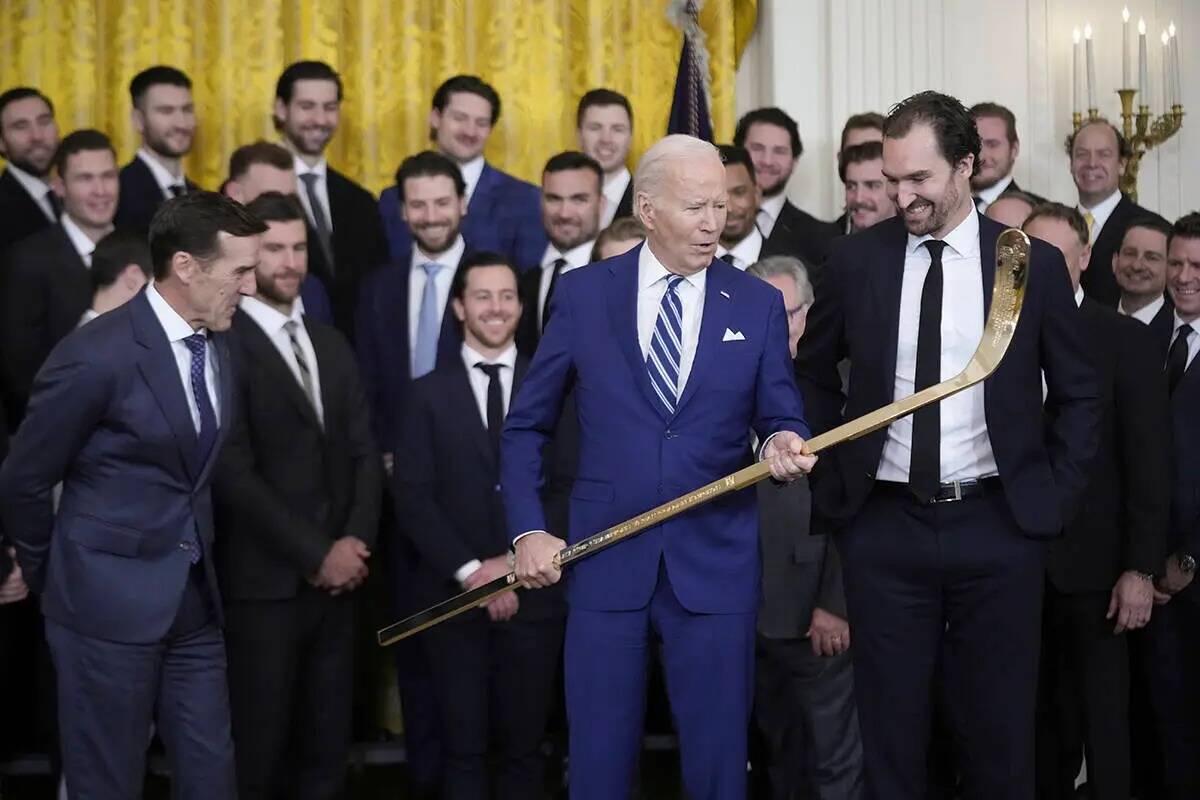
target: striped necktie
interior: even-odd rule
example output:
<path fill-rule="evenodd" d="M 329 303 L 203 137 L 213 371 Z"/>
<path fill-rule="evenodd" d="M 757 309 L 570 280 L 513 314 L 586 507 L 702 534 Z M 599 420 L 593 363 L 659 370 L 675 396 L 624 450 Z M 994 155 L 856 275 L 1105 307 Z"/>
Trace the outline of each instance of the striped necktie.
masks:
<path fill-rule="evenodd" d="M 666 277 L 667 287 L 662 299 L 658 316 L 653 332 L 646 364 L 652 386 L 669 414 L 673 414 L 678 400 L 678 385 L 682 354 L 682 303 L 677 293 L 678 284 L 685 279 L 677 274 Z"/>

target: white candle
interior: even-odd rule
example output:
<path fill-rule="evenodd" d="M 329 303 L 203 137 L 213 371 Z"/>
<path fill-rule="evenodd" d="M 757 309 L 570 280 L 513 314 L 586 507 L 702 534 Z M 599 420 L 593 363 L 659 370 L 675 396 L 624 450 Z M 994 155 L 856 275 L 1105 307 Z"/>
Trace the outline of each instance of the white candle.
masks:
<path fill-rule="evenodd" d="M 1073 31 L 1073 45 L 1072 60 L 1073 64 L 1072 99 L 1073 112 L 1082 113 L 1082 103 L 1081 80 L 1082 76 L 1081 61 L 1082 54 L 1081 49 L 1081 32 L 1077 26 Z"/>
<path fill-rule="evenodd" d="M 1163 101 L 1165 110 L 1169 112 L 1172 101 L 1173 89 L 1171 75 L 1171 62 L 1169 50 L 1170 44 L 1170 39 L 1166 30 L 1161 33 L 1161 41 L 1163 46 L 1162 53 L 1163 77 Z"/>
<path fill-rule="evenodd" d="M 1093 33 L 1090 23 L 1085 25 L 1084 31 L 1086 58 L 1086 70 L 1087 106 L 1089 110 L 1097 107 L 1095 100 L 1095 72 L 1093 42 Z"/>
<path fill-rule="evenodd" d="M 1176 29 L 1172 20 L 1168 28 L 1168 34 L 1170 38 L 1170 53 L 1172 65 L 1172 95 L 1171 100 L 1172 104 L 1179 104 L 1181 101 L 1180 68 L 1180 59 L 1178 47 L 1178 41 L 1176 37 Z"/>
<path fill-rule="evenodd" d="M 1130 14 L 1129 10 L 1126 6 L 1122 12 L 1123 23 L 1122 28 L 1122 84 L 1121 88 L 1126 89 L 1131 87 L 1132 81 L 1131 48 L 1130 41 L 1131 37 L 1130 26 Z"/>
<path fill-rule="evenodd" d="M 1138 25 L 1139 39 L 1139 105 L 1149 105 L 1148 72 L 1148 58 L 1146 32 L 1146 27 L 1144 19 L 1139 19 Z"/>

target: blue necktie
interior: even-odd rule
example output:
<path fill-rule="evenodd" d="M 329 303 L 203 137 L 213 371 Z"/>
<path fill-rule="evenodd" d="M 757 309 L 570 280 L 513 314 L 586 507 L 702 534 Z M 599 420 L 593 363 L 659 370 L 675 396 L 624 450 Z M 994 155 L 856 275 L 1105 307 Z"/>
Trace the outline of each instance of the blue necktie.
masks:
<path fill-rule="evenodd" d="M 667 288 L 663 296 L 646 361 L 647 368 L 652 386 L 668 413 L 674 413 L 678 397 L 680 368 L 682 353 L 682 303 L 677 293 L 677 286 L 683 280 L 682 276 L 672 275 L 667 278 Z"/>
<path fill-rule="evenodd" d="M 437 347 L 440 330 L 440 318 L 435 277 L 442 268 L 441 264 L 430 262 L 422 265 L 426 278 L 419 310 L 416 339 L 412 351 L 412 378 L 416 379 L 432 371 L 436 363 Z"/>
<path fill-rule="evenodd" d="M 206 355 L 207 337 L 203 334 L 195 334 L 183 339 L 191 353 L 190 376 L 193 393 L 200 419 L 200 423 L 194 456 L 195 471 L 199 473 L 215 444 L 217 436 L 218 424 L 208 391 L 206 377 Z M 192 564 L 199 563 L 201 550 L 195 531 L 191 531 L 192 543 L 189 554 Z"/>

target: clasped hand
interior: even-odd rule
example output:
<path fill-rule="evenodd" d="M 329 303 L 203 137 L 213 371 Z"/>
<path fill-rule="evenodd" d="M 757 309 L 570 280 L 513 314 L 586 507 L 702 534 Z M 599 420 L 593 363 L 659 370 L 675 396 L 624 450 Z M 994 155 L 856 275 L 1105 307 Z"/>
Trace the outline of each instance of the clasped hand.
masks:
<path fill-rule="evenodd" d="M 316 573 L 308 581 L 317 588 L 329 591 L 334 596 L 357 589 L 370 573 L 366 563 L 372 553 L 363 541 L 353 536 L 344 536 L 334 542 Z"/>

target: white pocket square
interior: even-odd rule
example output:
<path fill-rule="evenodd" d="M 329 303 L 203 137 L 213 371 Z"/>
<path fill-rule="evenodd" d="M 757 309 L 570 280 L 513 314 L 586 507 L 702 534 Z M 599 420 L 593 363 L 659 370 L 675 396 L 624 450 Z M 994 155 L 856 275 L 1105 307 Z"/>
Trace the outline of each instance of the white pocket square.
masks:
<path fill-rule="evenodd" d="M 733 331 L 726 327 L 722 342 L 737 341 L 744 341 L 745 337 L 741 331 Z"/>

